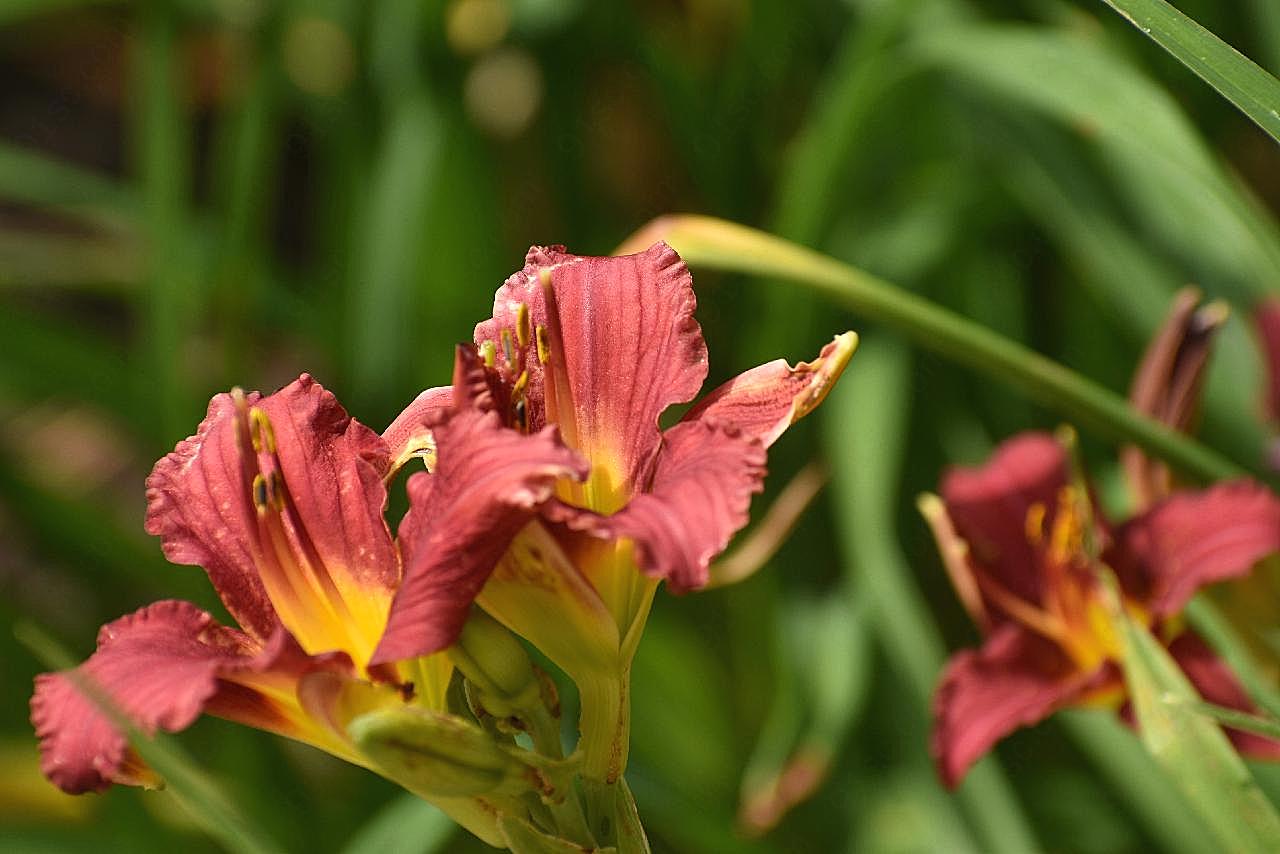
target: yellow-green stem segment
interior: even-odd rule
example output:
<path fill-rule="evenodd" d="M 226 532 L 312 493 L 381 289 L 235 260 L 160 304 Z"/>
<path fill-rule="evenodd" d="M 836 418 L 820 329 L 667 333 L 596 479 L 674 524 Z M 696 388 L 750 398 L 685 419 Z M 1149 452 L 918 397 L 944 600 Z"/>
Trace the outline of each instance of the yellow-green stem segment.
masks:
<path fill-rule="evenodd" d="M 1073 420 L 1115 440 L 1133 443 L 1197 480 L 1210 481 L 1241 476 L 1247 471 L 1220 454 L 1133 410 L 1124 398 L 1016 342 L 899 287 L 839 261 L 764 232 L 716 218 L 694 215 L 671 215 L 655 221 L 632 236 L 618 251 L 635 251 L 658 240 L 667 240 L 691 267 L 743 273 L 800 283 L 826 294 L 859 313 L 907 335 L 919 345 L 1017 387 L 1029 397 Z"/>

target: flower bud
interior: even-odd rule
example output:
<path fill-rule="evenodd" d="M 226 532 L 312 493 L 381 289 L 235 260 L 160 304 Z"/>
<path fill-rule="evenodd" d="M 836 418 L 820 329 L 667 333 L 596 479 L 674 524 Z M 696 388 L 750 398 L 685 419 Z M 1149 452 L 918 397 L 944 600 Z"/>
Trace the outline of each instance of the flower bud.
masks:
<path fill-rule="evenodd" d="M 500 718 L 523 717 L 520 712 L 542 702 L 542 684 L 525 648 L 515 635 L 477 607 L 472 612 L 459 638 L 449 652 L 450 658 L 473 687 L 475 696 L 486 712 Z"/>
<path fill-rule="evenodd" d="M 362 754 L 374 762 L 379 771 L 419 795 L 430 798 L 471 797 L 492 794 L 516 795 L 540 788 L 537 770 L 521 761 L 477 726 L 457 717 L 413 706 L 376 710 L 355 718 L 347 725 L 348 734 Z"/>

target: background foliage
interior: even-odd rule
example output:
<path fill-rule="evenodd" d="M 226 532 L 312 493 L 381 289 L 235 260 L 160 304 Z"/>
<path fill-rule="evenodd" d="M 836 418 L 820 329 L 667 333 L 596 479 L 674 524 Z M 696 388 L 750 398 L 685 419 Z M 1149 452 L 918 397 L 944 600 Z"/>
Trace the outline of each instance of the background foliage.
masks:
<path fill-rule="evenodd" d="M 447 381 L 453 342 L 465 340 L 530 242 L 563 242 L 578 253 L 606 253 L 653 215 L 687 209 L 754 224 L 912 288 L 1121 391 L 1175 289 L 1190 281 L 1238 309 L 1219 345 L 1205 409 L 1204 440 L 1250 467 L 1263 457 L 1258 355 L 1241 319 L 1280 271 L 1280 163 L 1274 143 L 1199 80 L 1098 2 L 932 0 L 592 2 L 584 0 L 184 0 L 131 3 L 13 0 L 0 6 L 0 668 L 0 849 L 27 851 L 215 850 L 164 794 L 118 789 L 103 797 L 63 799 L 39 779 L 25 703 L 37 665 L 7 627 L 31 619 L 86 655 L 99 624 L 156 598 L 180 596 L 217 609 L 200 571 L 170 566 L 141 530 L 142 478 L 154 460 L 195 428 L 208 396 L 233 384 L 270 389 L 309 369 L 362 420 L 379 427 L 422 387 Z M 945 651 L 976 639 L 951 593 L 912 501 L 949 461 L 975 462 L 1012 431 L 1056 425 L 1056 417 L 795 287 L 695 271 L 714 382 L 770 357 L 809 358 L 834 332 L 853 326 L 865 339 L 837 396 L 773 450 L 771 495 L 809 459 L 825 460 L 833 483 L 768 569 L 738 587 L 658 602 L 636 664 L 631 782 L 657 851 L 1204 850 L 1205 833 L 1129 734 L 1106 715 L 1079 711 L 1009 739 L 952 798 L 936 783 L 927 755 L 928 696 Z M 378 778 L 282 740 L 206 719 L 179 740 L 286 850 L 420 851 L 480 849 Z M 1273 72 L 1280 70 L 1280 10 L 1268 0 L 1183 0 L 1179 7 Z M 758 795 L 783 770 L 827 769 L 827 783 L 770 831 Z M 1274 630 L 1276 595 L 1224 593 L 1233 620 Z M 1085 436 L 1085 450 L 1116 510 L 1122 509 L 1112 449 Z M 1280 794 L 1278 769 L 1254 766 L 1264 790 Z"/>

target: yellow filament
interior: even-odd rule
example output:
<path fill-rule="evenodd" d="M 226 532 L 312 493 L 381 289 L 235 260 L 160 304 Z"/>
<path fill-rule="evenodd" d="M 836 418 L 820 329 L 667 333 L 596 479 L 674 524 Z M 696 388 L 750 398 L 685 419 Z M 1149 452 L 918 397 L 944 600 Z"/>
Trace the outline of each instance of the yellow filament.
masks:
<path fill-rule="evenodd" d="M 1058 509 L 1051 531 L 1049 549 L 1049 559 L 1060 564 L 1067 564 L 1075 557 L 1083 554 L 1084 534 L 1082 522 L 1077 506 L 1075 490 L 1070 487 L 1064 487 L 1059 494 Z"/>

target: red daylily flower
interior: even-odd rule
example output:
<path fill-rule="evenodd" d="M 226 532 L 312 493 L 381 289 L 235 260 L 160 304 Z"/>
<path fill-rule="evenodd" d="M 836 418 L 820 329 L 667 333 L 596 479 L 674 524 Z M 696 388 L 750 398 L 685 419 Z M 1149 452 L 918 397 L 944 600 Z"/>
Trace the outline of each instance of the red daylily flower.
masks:
<path fill-rule="evenodd" d="M 1201 586 L 1247 574 L 1258 560 L 1280 549 L 1280 502 L 1268 489 L 1248 481 L 1227 482 L 1206 490 L 1177 492 L 1115 528 L 1107 525 L 1096 508 L 1072 486 L 1069 455 L 1063 445 L 1047 434 L 1027 433 L 1003 443 L 984 467 L 951 469 L 942 480 L 941 497 L 927 496 L 920 502 L 960 598 L 986 637 L 980 649 L 958 652 L 948 663 L 935 696 L 932 751 L 945 784 L 954 787 L 972 764 L 1012 730 L 1038 722 L 1062 707 L 1124 701 L 1119 642 L 1110 625 L 1087 542 L 1097 542 L 1096 560 L 1115 571 L 1125 608 L 1163 640 L 1197 689 L 1210 702 L 1247 711 L 1254 709 L 1234 675 L 1179 618 L 1179 612 Z M 1239 750 L 1261 757 L 1280 758 L 1280 743 L 1239 731 L 1227 730 Z"/>
<path fill-rule="evenodd" d="M 398 545 L 384 520 L 385 481 L 407 455 L 394 432 L 384 438 L 348 416 L 334 396 L 305 375 L 269 397 L 235 391 L 214 397 L 199 431 L 158 463 L 147 481 L 147 532 L 160 536 L 166 556 L 176 563 L 202 565 L 240 629 L 219 625 L 209 614 L 184 601 L 161 601 L 103 627 L 96 652 L 79 669 L 146 732 L 182 730 L 205 712 L 298 739 L 394 778 L 354 745 L 346 726 L 355 715 L 372 709 L 409 706 L 429 714 L 442 712 L 452 666 L 444 655 L 373 661 L 401 575 L 401 547 L 411 557 L 414 525 L 406 520 Z M 417 496 L 424 511 L 487 520 L 497 540 L 503 527 L 514 531 L 551 495 L 556 478 L 583 476 L 582 464 L 548 431 L 526 436 L 504 429 L 494 415 L 462 408 L 443 414 L 434 430 L 441 457 L 450 463 L 432 496 Z M 31 706 L 47 777 L 69 793 L 103 790 L 113 782 L 142 783 L 150 779 L 124 738 L 66 674 L 39 675 Z M 485 806 L 468 798 L 430 798 L 483 838 L 500 838 L 484 829 Z"/>
<path fill-rule="evenodd" d="M 659 580 L 681 593 L 707 584 L 709 563 L 746 522 L 750 497 L 762 488 L 766 449 L 793 423 L 819 404 L 842 372 L 857 342 L 852 332 L 839 335 L 813 362 L 790 366 L 780 359 L 748 371 L 715 390 L 664 432 L 658 419 L 668 407 L 693 400 L 707 375 L 707 350 L 694 315 L 696 303 L 689 272 L 673 249 L 660 242 L 641 254 L 619 257 L 575 257 L 560 247 L 530 249 L 524 269 L 510 277 L 496 293 L 493 318 L 476 327 L 471 386 L 479 406 L 495 413 L 515 436 L 557 426 L 564 441 L 590 465 L 586 480 L 558 479 L 554 499 L 505 546 L 464 559 L 457 552 L 426 546 L 406 555 L 405 580 L 397 592 L 375 663 L 425 654 L 447 647 L 473 600 L 545 653 L 598 702 L 583 702 L 583 734 L 609 728 L 615 737 L 586 743 L 588 772 L 614 779 L 625 761 L 625 678 Z M 453 400 L 448 389 L 430 389 L 387 432 L 413 438 L 429 457 L 432 453 L 431 420 Z M 412 505 L 401 532 L 414 528 L 419 542 L 433 543 L 453 522 L 427 507 L 431 475 L 419 474 L 410 483 Z"/>

